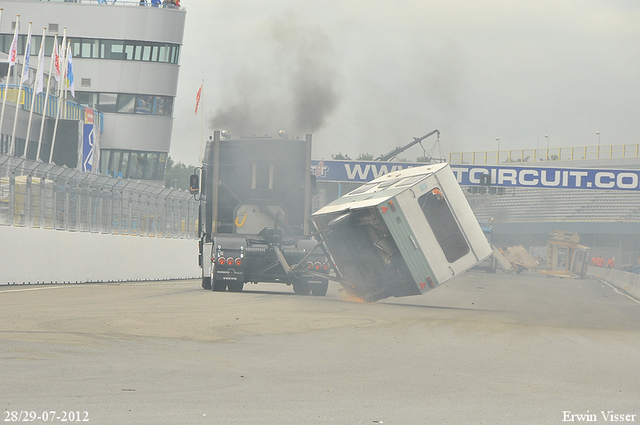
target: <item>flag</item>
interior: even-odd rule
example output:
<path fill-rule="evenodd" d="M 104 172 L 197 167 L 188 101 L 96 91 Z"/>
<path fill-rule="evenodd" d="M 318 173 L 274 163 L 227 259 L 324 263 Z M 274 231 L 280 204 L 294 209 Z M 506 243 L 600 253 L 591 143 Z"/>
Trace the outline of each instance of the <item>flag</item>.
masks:
<path fill-rule="evenodd" d="M 68 56 L 68 64 L 66 76 L 67 86 L 69 89 L 73 97 L 75 97 L 74 83 L 73 66 L 71 47 L 71 46 L 70 42 L 67 50 Z"/>
<path fill-rule="evenodd" d="M 61 73 L 59 50 L 58 52 L 57 35 L 54 41 L 54 45 L 52 55 L 52 59 L 54 62 L 54 77 L 58 83 L 60 80 Z"/>
<path fill-rule="evenodd" d="M 8 59 L 9 67 L 11 67 L 16 63 L 17 57 L 17 49 L 18 31 L 19 23 L 17 18 L 15 30 L 14 37 L 9 50 Z"/>
<path fill-rule="evenodd" d="M 28 81 L 29 77 L 29 65 L 31 53 L 30 54 L 31 34 L 29 34 L 29 35 L 25 52 L 25 56 L 23 70 L 22 74 L 21 83 Z"/>
<path fill-rule="evenodd" d="M 197 93 L 196 98 L 195 114 L 197 115 L 200 101 L 201 98 L 202 88 L 203 83 L 201 83 L 201 85 Z"/>
<path fill-rule="evenodd" d="M 45 37 L 43 36 L 38 56 L 39 70 L 38 68 L 35 86 L 35 94 L 45 91 L 43 90 L 44 80 L 44 55 Z"/>

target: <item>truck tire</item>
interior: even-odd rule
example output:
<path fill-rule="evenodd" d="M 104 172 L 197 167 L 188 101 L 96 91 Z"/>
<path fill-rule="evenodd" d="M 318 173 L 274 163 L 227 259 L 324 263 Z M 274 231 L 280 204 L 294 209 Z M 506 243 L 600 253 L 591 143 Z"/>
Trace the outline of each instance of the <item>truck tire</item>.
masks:
<path fill-rule="evenodd" d="M 328 282 L 325 282 L 321 284 L 314 284 L 311 288 L 311 292 L 313 296 L 325 296 L 327 292 L 328 288 Z"/>
<path fill-rule="evenodd" d="M 209 290 L 211 289 L 211 278 L 209 277 L 203 277 L 202 280 L 202 288 Z"/>
<path fill-rule="evenodd" d="M 490 269 L 487 271 L 490 273 L 496 273 L 497 269 L 497 261 L 494 256 L 493 258 L 492 256 L 492 260 Z"/>
<path fill-rule="evenodd" d="M 233 282 L 229 282 L 228 285 L 228 290 L 231 292 L 240 292 L 243 290 L 244 282 L 240 281 L 235 281 Z"/>
<path fill-rule="evenodd" d="M 211 289 L 214 291 L 222 292 L 226 290 L 227 289 L 227 285 L 226 281 L 218 280 L 214 280 L 214 282 Z"/>
<path fill-rule="evenodd" d="M 311 292 L 311 288 L 309 284 L 305 282 L 297 282 L 293 284 L 294 293 L 298 295 L 307 295 Z"/>

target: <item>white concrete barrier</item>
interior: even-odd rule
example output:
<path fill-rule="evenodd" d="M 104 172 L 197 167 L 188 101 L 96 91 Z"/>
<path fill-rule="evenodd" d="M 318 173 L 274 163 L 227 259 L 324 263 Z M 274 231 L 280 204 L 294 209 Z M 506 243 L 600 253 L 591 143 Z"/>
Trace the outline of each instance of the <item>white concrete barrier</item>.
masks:
<path fill-rule="evenodd" d="M 200 269 L 197 264 L 198 241 L 191 239 L 172 239 L 62 231 L 0 226 L 0 284 L 87 282 L 98 282 L 140 280 L 159 280 L 193 278 L 200 277 Z"/>
<path fill-rule="evenodd" d="M 640 301 L 640 275 L 614 269 L 609 269 L 600 267 L 588 266 L 587 275 L 591 277 L 596 277 L 606 281 L 617 288 L 625 292 L 634 298 Z"/>

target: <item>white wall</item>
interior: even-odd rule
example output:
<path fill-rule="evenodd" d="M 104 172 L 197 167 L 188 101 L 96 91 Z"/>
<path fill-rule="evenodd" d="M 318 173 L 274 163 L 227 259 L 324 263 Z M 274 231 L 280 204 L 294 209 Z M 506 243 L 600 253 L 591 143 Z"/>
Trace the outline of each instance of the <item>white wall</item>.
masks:
<path fill-rule="evenodd" d="M 606 268 L 589 266 L 586 274 L 591 277 L 596 277 L 606 281 L 617 288 L 622 290 L 634 298 L 640 301 L 640 275 L 619 270 Z"/>
<path fill-rule="evenodd" d="M 0 284 L 87 282 L 138 280 L 152 280 L 196 278 L 201 276 L 198 260 L 198 241 L 189 239 L 171 239 L 72 232 L 0 226 Z"/>

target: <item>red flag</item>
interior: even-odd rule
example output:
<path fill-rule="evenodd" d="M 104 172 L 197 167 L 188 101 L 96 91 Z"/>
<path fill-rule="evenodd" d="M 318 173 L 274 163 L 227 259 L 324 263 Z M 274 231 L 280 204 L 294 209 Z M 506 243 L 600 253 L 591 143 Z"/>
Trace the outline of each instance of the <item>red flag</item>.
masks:
<path fill-rule="evenodd" d="M 15 31 L 12 43 L 10 47 L 8 55 L 8 59 L 9 67 L 11 67 L 16 63 L 17 57 L 17 50 L 18 30 L 19 24 L 17 18 L 16 23 Z"/>
<path fill-rule="evenodd" d="M 200 101 L 201 98 L 202 88 L 203 83 L 202 83 L 197 93 L 196 98 L 195 114 L 197 115 Z"/>
<path fill-rule="evenodd" d="M 52 55 L 52 59 L 54 62 L 54 77 L 56 81 L 60 81 L 61 73 L 60 59 L 58 49 L 57 38 L 56 36 L 54 43 L 53 51 Z"/>

